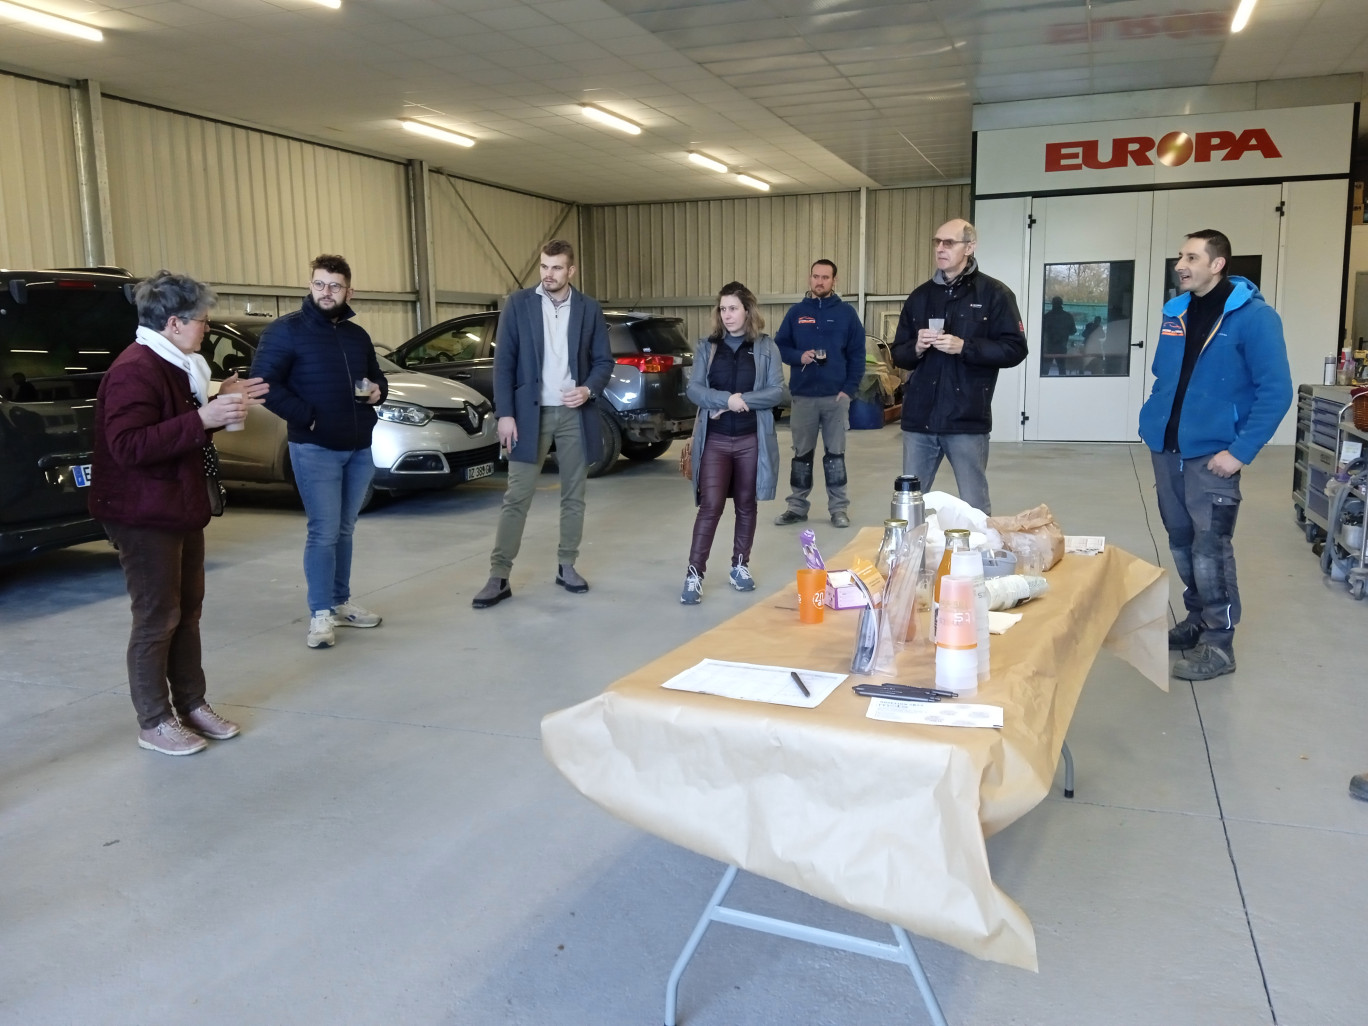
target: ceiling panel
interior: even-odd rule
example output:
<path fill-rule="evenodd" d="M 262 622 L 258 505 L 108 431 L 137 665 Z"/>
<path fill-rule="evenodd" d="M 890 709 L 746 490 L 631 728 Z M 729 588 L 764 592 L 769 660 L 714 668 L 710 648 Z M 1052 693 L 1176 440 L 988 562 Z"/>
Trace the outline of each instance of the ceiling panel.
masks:
<path fill-rule="evenodd" d="M 971 107 L 977 103 L 1368 71 L 1368 24 L 1364 0 L 1260 0 L 1249 27 L 1236 37 L 1227 32 L 1233 0 L 564 0 L 347 0 L 337 12 L 301 0 L 24 0 L 105 29 L 106 41 L 96 45 L 49 35 L 0 19 L 0 66 L 59 79 L 98 79 L 105 92 L 402 158 L 419 157 L 453 172 L 585 203 L 751 194 L 733 178 L 700 170 L 686 160 L 689 149 L 702 150 L 787 192 L 944 182 L 969 175 Z M 461 151 L 402 132 L 401 116 L 419 117 L 477 138 L 476 147 Z M 580 114 L 582 102 L 597 103 L 643 125 L 644 134 L 631 138 L 595 125 Z"/>

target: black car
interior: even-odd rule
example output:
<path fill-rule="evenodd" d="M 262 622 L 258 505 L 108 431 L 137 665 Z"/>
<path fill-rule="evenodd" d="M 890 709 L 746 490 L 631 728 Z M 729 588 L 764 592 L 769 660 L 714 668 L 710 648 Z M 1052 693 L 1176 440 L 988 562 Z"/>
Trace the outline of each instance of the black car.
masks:
<path fill-rule="evenodd" d="M 41 551 L 102 539 L 105 533 L 87 510 L 96 395 L 101 377 L 118 354 L 134 340 L 138 319 L 131 292 L 136 279 L 118 267 L 80 270 L 0 270 L 0 562 L 9 562 Z"/>
<path fill-rule="evenodd" d="M 610 382 L 596 406 L 602 419 L 604 445 L 601 459 L 589 467 L 589 476 L 598 476 L 612 467 L 620 454 L 632 460 L 652 460 L 664 453 L 675 439 L 690 436 L 697 407 L 685 395 L 692 364 L 692 349 L 683 332 L 681 319 L 634 312 L 606 312 L 610 347 L 616 363 Z M 499 312 L 491 311 L 454 318 L 433 326 L 396 348 L 389 357 L 404 368 L 463 381 L 493 401 L 493 370 Z"/>

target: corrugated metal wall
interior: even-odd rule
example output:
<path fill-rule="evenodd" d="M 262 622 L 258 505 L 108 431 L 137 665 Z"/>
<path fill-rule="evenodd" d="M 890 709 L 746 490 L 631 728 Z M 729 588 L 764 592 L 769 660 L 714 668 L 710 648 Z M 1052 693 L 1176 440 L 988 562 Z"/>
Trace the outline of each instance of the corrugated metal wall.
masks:
<path fill-rule="evenodd" d="M 31 267 L 74 266 L 84 263 L 75 144 L 69 89 L 0 73 L 0 266 L 15 268 Z"/>
<path fill-rule="evenodd" d="M 405 165 L 105 97 L 103 104 L 116 257 L 137 274 L 167 267 L 215 282 L 301 286 L 308 276 L 308 261 L 319 252 L 341 253 L 352 263 L 354 284 L 359 290 L 408 293 L 414 290 Z"/>
<path fill-rule="evenodd" d="M 939 226 L 952 218 L 970 216 L 970 186 L 961 185 L 881 190 L 871 190 L 868 195 L 868 275 L 866 293 L 873 295 L 907 294 L 916 285 L 928 279 L 934 271 L 934 256 L 930 240 Z"/>
<path fill-rule="evenodd" d="M 857 271 L 859 193 L 831 193 L 808 195 L 591 207 L 584 210 L 585 237 L 582 273 L 587 291 L 612 303 L 644 308 L 653 300 L 713 295 L 726 282 L 739 279 L 756 293 L 800 293 L 805 289 L 810 262 L 822 256 L 836 261 L 841 272 L 840 288 L 853 290 Z"/>
<path fill-rule="evenodd" d="M 760 296 L 805 292 L 810 261 L 824 256 L 837 262 L 840 272 L 837 289 L 853 302 L 858 294 L 859 193 L 832 193 L 811 195 L 590 207 L 585 209 L 584 289 L 612 305 L 684 318 L 690 338 L 707 333 L 711 325 L 711 307 L 680 303 L 714 295 L 719 286 L 733 279 L 741 280 Z M 939 224 L 969 211 L 969 186 L 870 190 L 867 201 L 867 295 L 904 295 L 935 271 L 930 240 Z M 866 327 L 870 334 L 884 335 L 886 312 L 898 313 L 901 302 L 874 302 L 866 307 Z M 762 310 L 771 331 L 776 329 L 788 305 L 764 304 Z"/>
<path fill-rule="evenodd" d="M 541 244 L 553 237 L 567 239 L 579 250 L 578 221 L 572 205 L 459 179 L 440 172 L 429 172 L 429 182 L 434 258 L 433 274 L 435 289 L 501 296 L 536 282 L 537 268 L 535 258 Z"/>

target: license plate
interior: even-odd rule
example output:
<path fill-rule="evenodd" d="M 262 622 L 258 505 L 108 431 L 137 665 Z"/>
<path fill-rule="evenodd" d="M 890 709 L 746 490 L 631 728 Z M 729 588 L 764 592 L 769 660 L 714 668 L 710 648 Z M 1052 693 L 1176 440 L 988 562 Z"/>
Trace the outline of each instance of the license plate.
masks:
<path fill-rule="evenodd" d="M 91 483 L 91 465 L 75 465 L 71 467 L 73 482 L 77 488 L 82 488 L 89 487 Z"/>
<path fill-rule="evenodd" d="M 469 481 L 492 476 L 494 472 L 494 464 L 491 462 L 468 468 L 466 472 L 466 480 Z"/>

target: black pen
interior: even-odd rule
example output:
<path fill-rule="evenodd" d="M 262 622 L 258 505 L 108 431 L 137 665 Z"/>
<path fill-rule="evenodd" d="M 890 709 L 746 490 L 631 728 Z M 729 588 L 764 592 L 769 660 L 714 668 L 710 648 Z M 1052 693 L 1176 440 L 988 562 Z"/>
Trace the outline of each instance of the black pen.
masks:
<path fill-rule="evenodd" d="M 888 690 L 885 686 L 865 684 L 852 686 L 854 693 L 862 697 L 879 698 L 885 698 L 890 700 L 906 702 L 938 703 L 942 700 L 935 695 L 918 693 L 911 690 Z"/>
<path fill-rule="evenodd" d="M 791 677 L 800 689 L 805 698 L 811 698 L 811 693 L 801 678 L 796 671 L 791 671 Z"/>
<path fill-rule="evenodd" d="M 912 692 L 943 698 L 955 698 L 959 697 L 959 693 L 954 691 L 942 690 L 917 686 L 905 685 L 899 685 L 888 681 L 883 687 L 892 688 L 905 689 Z"/>

